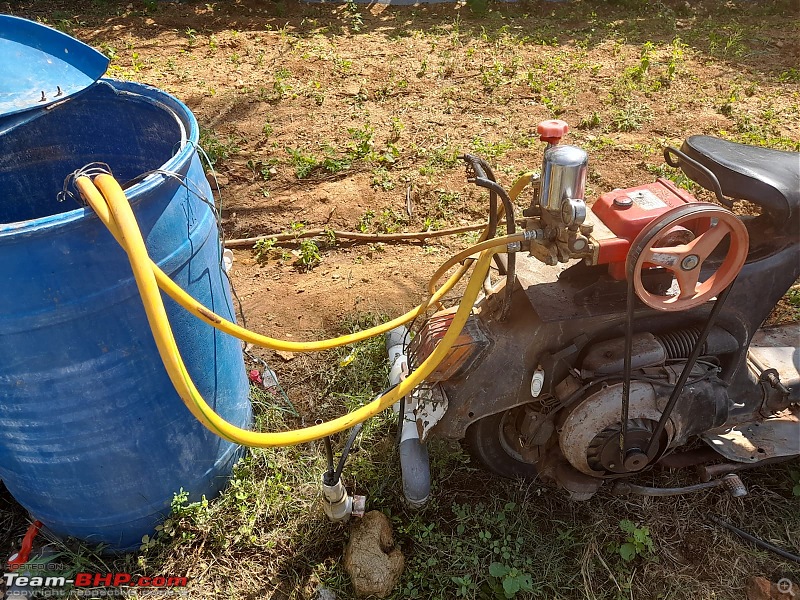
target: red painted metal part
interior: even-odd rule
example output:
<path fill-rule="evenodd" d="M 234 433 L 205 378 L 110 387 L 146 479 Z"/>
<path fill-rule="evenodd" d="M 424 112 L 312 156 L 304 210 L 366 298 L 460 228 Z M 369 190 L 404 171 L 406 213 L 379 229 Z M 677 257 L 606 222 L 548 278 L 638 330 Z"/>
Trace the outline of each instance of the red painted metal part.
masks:
<path fill-rule="evenodd" d="M 616 237 L 596 240 L 599 246 L 597 264 L 608 264 L 610 274 L 616 279 L 625 279 L 625 262 L 631 242 L 645 226 L 664 213 L 673 208 L 698 201 L 694 196 L 665 179 L 659 178 L 656 182 L 622 190 L 615 190 L 601 195 L 590 209 L 596 219 L 600 220 Z M 708 229 L 709 223 L 698 222 L 689 227 L 696 235 Z"/>
<path fill-rule="evenodd" d="M 14 571 L 23 565 L 28 561 L 34 540 L 42 526 L 41 522 L 37 520 L 32 523 L 28 529 L 23 539 L 20 551 L 9 558 L 8 563 L 10 570 Z"/>

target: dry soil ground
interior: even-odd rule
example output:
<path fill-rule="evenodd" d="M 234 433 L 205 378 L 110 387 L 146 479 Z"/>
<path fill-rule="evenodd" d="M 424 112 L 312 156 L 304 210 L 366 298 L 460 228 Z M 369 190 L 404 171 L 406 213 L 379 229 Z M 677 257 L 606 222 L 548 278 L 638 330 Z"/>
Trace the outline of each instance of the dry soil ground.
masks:
<path fill-rule="evenodd" d="M 108 75 L 152 84 L 175 94 L 195 112 L 203 130 L 201 141 L 213 163 L 221 186 L 222 226 L 227 239 L 316 228 L 380 233 L 434 229 L 478 222 L 486 217 L 486 197 L 466 183 L 458 154 L 468 151 L 487 157 L 506 186 L 520 173 L 539 168 L 542 146 L 535 134 L 537 121 L 558 116 L 573 125 L 570 140 L 590 151 L 589 199 L 606 190 L 637 185 L 668 174 L 660 150 L 692 134 L 709 134 L 776 148 L 800 150 L 800 41 L 796 2 L 590 2 L 444 5 L 413 7 L 255 0 L 204 2 L 55 1 L 0 2 L 0 9 L 56 26 L 103 51 L 111 60 Z M 236 251 L 232 278 L 251 328 L 298 341 L 340 331 L 343 317 L 355 313 L 399 314 L 422 299 L 425 280 L 448 255 L 476 238 L 464 235 L 413 245 L 353 245 L 323 237 L 314 245 L 284 244 Z M 630 597 L 654 597 L 740 598 L 748 574 L 778 575 L 784 567 L 767 556 L 740 558 L 732 542 L 716 553 L 708 546 L 722 542 L 710 530 L 679 527 L 680 540 L 672 538 L 667 523 L 653 528 L 666 536 L 660 565 L 620 572 L 599 567 L 590 544 L 578 553 L 573 571 L 586 570 L 559 592 L 547 587 L 540 597 Z M 250 542 L 262 561 L 233 554 L 190 545 L 180 562 L 139 560 L 142 569 L 176 565 L 192 572 L 197 597 L 264 597 L 270 589 L 305 598 L 320 578 L 348 594 L 336 559 L 340 548 L 332 542 L 315 547 L 308 560 L 284 565 L 271 535 L 267 544 Z M 300 407 L 311 409 L 326 376 L 310 375 L 321 363 L 263 352 Z M 451 582 L 435 593 L 412 576 L 404 580 L 402 595 L 424 597 L 474 596 L 478 588 Z M 799 544 L 797 521 L 768 531 Z M 23 519 L 12 511 L 4 550 L 23 529 Z M 793 502 L 786 495 L 764 483 L 775 502 Z M 426 535 L 408 529 L 400 538 L 419 542 Z M 757 508 L 782 514 L 788 509 L 766 502 Z M 658 510 L 681 519 L 680 505 Z M 792 317 L 795 306 L 787 303 L 781 317 Z M 273 521 L 254 516 L 262 530 Z M 289 545 L 283 552 L 300 552 L 304 546 Z"/>

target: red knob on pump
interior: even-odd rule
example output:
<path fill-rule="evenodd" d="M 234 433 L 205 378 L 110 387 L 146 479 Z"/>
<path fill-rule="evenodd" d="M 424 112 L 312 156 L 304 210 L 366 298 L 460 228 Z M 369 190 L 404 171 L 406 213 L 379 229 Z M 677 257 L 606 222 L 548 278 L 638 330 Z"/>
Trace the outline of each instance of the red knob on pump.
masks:
<path fill-rule="evenodd" d="M 569 130 L 569 126 L 565 121 L 553 119 L 540 122 L 537 126 L 537 132 L 540 136 L 541 141 L 554 145 L 558 144 L 563 136 L 564 137 Z"/>

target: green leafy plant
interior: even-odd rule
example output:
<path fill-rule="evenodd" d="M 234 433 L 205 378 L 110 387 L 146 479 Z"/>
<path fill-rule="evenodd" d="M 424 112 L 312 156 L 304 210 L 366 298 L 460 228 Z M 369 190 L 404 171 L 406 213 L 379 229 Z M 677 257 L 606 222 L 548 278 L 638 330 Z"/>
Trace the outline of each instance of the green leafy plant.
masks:
<path fill-rule="evenodd" d="M 641 129 L 642 125 L 652 119 L 652 111 L 648 105 L 629 102 L 623 107 L 617 110 L 612 113 L 612 123 L 614 130 L 622 132 L 627 132 Z"/>
<path fill-rule="evenodd" d="M 672 41 L 670 55 L 667 64 L 665 75 L 665 79 L 669 81 L 673 80 L 677 74 L 679 66 L 682 64 L 684 57 L 684 52 L 688 45 L 683 42 L 680 37 L 677 37 Z"/>
<path fill-rule="evenodd" d="M 513 143 L 503 140 L 495 142 L 488 141 L 478 136 L 472 140 L 472 148 L 474 152 L 484 158 L 492 159 L 502 155 L 508 150 L 513 149 Z"/>
<path fill-rule="evenodd" d="M 348 0 L 345 9 L 345 15 L 347 16 L 351 30 L 356 33 L 360 32 L 364 24 L 363 17 L 355 0 Z"/>
<path fill-rule="evenodd" d="M 196 40 L 197 32 L 195 29 L 189 27 L 184 31 L 189 41 L 188 46 L 192 47 L 196 44 Z"/>
<path fill-rule="evenodd" d="M 499 562 L 492 562 L 489 568 L 489 574 L 499 582 L 502 588 L 502 597 L 507 598 L 515 598 L 519 592 L 532 592 L 533 588 L 531 575 L 518 569 Z"/>
<path fill-rule="evenodd" d="M 374 219 L 373 224 L 380 233 L 394 233 L 399 231 L 403 225 L 408 224 L 408 218 L 403 214 L 391 209 L 385 209 Z"/>
<path fill-rule="evenodd" d="M 280 255 L 281 250 L 277 245 L 276 239 L 270 238 L 265 238 L 257 241 L 253 247 L 254 257 L 260 262 Z"/>
<path fill-rule="evenodd" d="M 332 248 L 336 246 L 337 240 L 336 235 L 334 230 L 327 227 L 323 230 L 324 243 L 327 247 Z"/>
<path fill-rule="evenodd" d="M 273 159 L 267 160 L 254 160 L 252 159 L 247 161 L 247 165 L 253 173 L 255 175 L 259 177 L 264 181 L 272 179 L 277 172 L 275 166 L 277 164 L 277 160 Z"/>
<path fill-rule="evenodd" d="M 293 255 L 287 250 L 277 245 L 276 239 L 271 238 L 268 238 L 257 241 L 253 248 L 254 255 L 257 261 L 261 262 L 266 260 L 275 259 L 283 261 L 288 261 L 292 259 Z"/>
<path fill-rule="evenodd" d="M 205 152 L 212 167 L 216 165 L 220 160 L 227 159 L 239 152 L 240 148 L 236 139 L 230 136 L 224 138 L 219 136 L 212 130 L 201 127 L 200 132 L 200 138 L 199 142 L 201 147 Z"/>
<path fill-rule="evenodd" d="M 348 146 L 349 154 L 354 160 L 367 158 L 371 155 L 374 142 L 374 137 L 372 128 L 368 125 L 365 125 L 361 128 L 348 128 L 348 134 L 355 141 Z"/>
<path fill-rule="evenodd" d="M 321 262 L 321 255 L 318 245 L 312 240 L 308 239 L 304 239 L 300 242 L 299 253 L 296 263 L 301 270 L 308 271 L 312 269 Z"/>
<path fill-rule="evenodd" d="M 790 474 L 791 480 L 793 484 L 792 492 L 793 496 L 800 496 L 800 471 L 796 470 L 790 470 Z"/>
<path fill-rule="evenodd" d="M 319 166 L 317 158 L 312 155 L 304 153 L 303 151 L 297 148 L 286 148 L 286 150 L 290 156 L 290 162 L 295 170 L 295 174 L 298 179 L 305 179 L 311 174 L 313 170 Z"/>
<path fill-rule="evenodd" d="M 375 216 L 375 212 L 371 210 L 368 210 L 360 217 L 356 227 L 359 232 L 364 233 L 368 232 L 373 220 Z"/>
<path fill-rule="evenodd" d="M 578 129 L 590 129 L 598 127 L 601 123 L 601 117 L 597 111 L 593 111 L 588 117 L 583 117 L 580 121 L 578 125 Z"/>
<path fill-rule="evenodd" d="M 627 534 L 625 541 L 621 544 L 613 544 L 613 549 L 625 562 L 629 562 L 638 557 L 647 557 L 653 554 L 655 548 L 651 537 L 649 528 L 645 526 L 638 526 L 630 520 L 624 519 L 619 522 L 620 529 Z"/>
<path fill-rule="evenodd" d="M 463 576 L 451 576 L 451 580 L 456 586 L 455 591 L 457 597 L 466 597 L 471 596 L 475 589 L 475 585 L 470 575 L 465 575 Z"/>
<path fill-rule="evenodd" d="M 390 175 L 386 168 L 382 167 L 378 167 L 372 171 L 371 185 L 373 188 L 387 191 L 394 190 L 395 184 L 392 180 Z"/>
<path fill-rule="evenodd" d="M 398 117 L 393 116 L 390 120 L 391 128 L 391 132 L 390 141 L 397 141 L 400 137 L 402 133 L 405 129 L 405 125 L 402 120 Z"/>

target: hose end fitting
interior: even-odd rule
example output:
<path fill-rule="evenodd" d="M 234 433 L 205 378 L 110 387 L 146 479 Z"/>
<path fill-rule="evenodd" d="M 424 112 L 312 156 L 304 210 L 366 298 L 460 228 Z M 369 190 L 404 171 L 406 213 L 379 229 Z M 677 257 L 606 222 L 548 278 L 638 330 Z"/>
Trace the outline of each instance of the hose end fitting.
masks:
<path fill-rule="evenodd" d="M 350 518 L 353 511 L 353 499 L 347 492 L 347 491 L 340 478 L 334 485 L 327 485 L 325 474 L 322 475 L 322 489 L 323 495 L 322 502 L 323 510 L 328 518 L 332 522 L 347 522 Z"/>
<path fill-rule="evenodd" d="M 545 235 L 544 234 L 544 230 L 540 229 L 525 229 L 523 233 L 525 241 L 531 241 L 540 240 L 544 239 Z"/>

